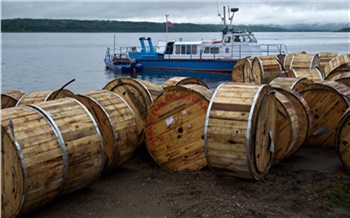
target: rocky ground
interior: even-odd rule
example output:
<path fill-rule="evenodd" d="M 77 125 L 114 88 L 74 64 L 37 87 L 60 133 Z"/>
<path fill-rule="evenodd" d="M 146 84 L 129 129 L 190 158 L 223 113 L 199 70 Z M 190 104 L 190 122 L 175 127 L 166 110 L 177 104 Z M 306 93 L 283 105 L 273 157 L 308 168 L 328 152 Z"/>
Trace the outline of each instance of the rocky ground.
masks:
<path fill-rule="evenodd" d="M 249 181 L 227 176 L 218 176 L 211 172 L 208 167 L 196 172 L 172 172 L 157 165 L 149 155 L 146 149 L 141 149 L 132 159 L 119 169 L 101 177 L 93 186 L 71 194 L 63 196 L 52 202 L 30 213 L 28 217 L 122 217 L 257 217 L 350 217 L 350 176 L 342 168 L 340 160 L 335 150 L 326 148 L 302 148 L 292 157 L 271 168 L 269 173 L 260 181 Z"/>

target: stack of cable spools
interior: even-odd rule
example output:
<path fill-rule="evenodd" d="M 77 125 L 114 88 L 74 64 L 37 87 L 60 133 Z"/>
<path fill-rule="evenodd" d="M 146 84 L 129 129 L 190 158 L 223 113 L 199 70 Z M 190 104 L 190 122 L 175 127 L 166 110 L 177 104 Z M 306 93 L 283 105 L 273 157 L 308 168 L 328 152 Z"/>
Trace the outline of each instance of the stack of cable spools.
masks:
<path fill-rule="evenodd" d="M 296 153 L 302 146 L 336 147 L 345 170 L 350 171 L 350 54 L 339 56 L 335 53 L 326 52 L 311 54 L 301 52 L 278 57 L 274 56 L 250 57 L 239 60 L 232 70 L 232 82 L 224 82 L 213 91 L 201 79 L 185 77 L 173 77 L 166 81 L 161 87 L 151 82 L 130 78 L 118 78 L 109 82 L 100 90 L 94 90 L 76 94 L 64 88 L 53 90 L 25 93 L 15 90 L 2 92 L 1 134 L 2 132 L 2 215 L 7 218 L 25 214 L 63 195 L 89 186 L 97 181 L 102 174 L 108 173 L 126 163 L 141 146 L 145 145 L 150 155 L 160 166 L 172 171 L 199 170 L 207 165 L 214 173 L 254 180 L 260 180 L 269 172 L 270 168 Z"/>
<path fill-rule="evenodd" d="M 128 78 L 121 78 L 110 82 L 104 89 L 75 94 L 66 89 L 39 91 L 29 93 L 13 90 L 2 93 L 1 133 L 2 137 L 2 217 L 16 217 L 27 213 L 61 196 L 89 186 L 96 182 L 101 174 L 109 172 L 119 167 L 131 158 L 134 153 L 144 142 L 144 122 L 149 107 L 153 100 L 163 91 L 161 87 L 149 82 Z"/>
<path fill-rule="evenodd" d="M 348 171 L 350 171 L 350 157 L 349 132 L 350 82 L 350 54 L 341 55 L 339 56 L 333 52 L 323 52 L 316 54 L 307 54 L 304 52 L 291 53 L 286 56 L 279 57 L 275 56 L 267 56 L 241 59 L 237 62 L 232 71 L 233 84 L 243 83 L 264 84 L 268 84 L 275 92 L 277 109 L 276 128 L 273 144 L 273 164 L 293 154 L 302 146 L 332 147 L 336 147 L 344 167 Z M 214 93 L 213 107 L 216 107 L 215 95 Z M 228 115 L 222 113 L 221 120 Z M 220 90 L 220 87 L 217 91 L 220 96 Z M 209 116 L 209 127 L 211 122 Z M 235 133 L 233 128 L 231 134 Z M 210 143 L 209 139 L 206 143 Z"/>

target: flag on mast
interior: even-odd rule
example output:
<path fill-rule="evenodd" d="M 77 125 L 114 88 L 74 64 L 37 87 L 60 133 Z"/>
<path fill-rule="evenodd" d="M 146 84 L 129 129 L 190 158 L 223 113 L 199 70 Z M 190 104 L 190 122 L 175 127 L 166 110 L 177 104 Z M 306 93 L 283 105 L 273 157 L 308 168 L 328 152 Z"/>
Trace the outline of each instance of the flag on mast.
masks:
<path fill-rule="evenodd" d="M 168 20 L 166 24 L 167 26 L 168 27 L 174 27 L 173 23 L 169 21 Z"/>

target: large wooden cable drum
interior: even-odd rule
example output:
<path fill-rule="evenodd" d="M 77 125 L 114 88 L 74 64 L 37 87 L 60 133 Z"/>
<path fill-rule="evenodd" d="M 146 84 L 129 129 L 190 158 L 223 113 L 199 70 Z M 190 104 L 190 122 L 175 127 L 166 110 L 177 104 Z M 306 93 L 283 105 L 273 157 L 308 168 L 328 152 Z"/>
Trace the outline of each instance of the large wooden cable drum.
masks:
<path fill-rule="evenodd" d="M 214 173 L 226 175 L 231 175 L 236 177 L 249 179 L 258 180 L 268 173 L 273 159 L 273 146 L 275 138 L 276 126 L 276 104 L 275 91 L 268 85 L 262 85 L 239 83 L 222 83 L 216 90 L 210 102 L 207 114 L 207 119 L 205 129 L 205 152 L 208 165 Z"/>
<path fill-rule="evenodd" d="M 325 79 L 329 80 L 333 77 L 344 72 L 346 72 L 350 71 L 350 54 L 343 54 L 345 55 L 338 56 L 334 58 L 330 61 L 328 63 L 325 67 Z"/>
<path fill-rule="evenodd" d="M 155 99 L 163 90 L 157 85 L 150 82 L 144 81 L 139 80 L 131 78 L 118 78 L 109 82 L 103 89 L 112 91 L 120 95 L 129 105 L 133 111 L 136 117 L 137 122 L 138 132 L 140 136 L 138 144 L 141 145 L 144 140 L 144 132 L 145 120 L 150 107 Z"/>
<path fill-rule="evenodd" d="M 171 77 L 163 83 L 162 87 L 163 89 L 170 86 L 184 85 L 193 84 L 201 85 L 209 89 L 209 86 L 203 81 L 197 78 L 185 77 Z"/>
<path fill-rule="evenodd" d="M 134 113 L 124 99 L 114 92 L 106 90 L 99 90 L 95 91 L 91 91 L 78 94 L 74 97 L 78 100 L 90 111 L 98 125 L 103 140 L 106 166 L 105 167 L 105 172 L 119 167 L 132 157 L 136 149 L 139 135 L 138 136 L 136 119 Z"/>
<path fill-rule="evenodd" d="M 89 186 L 96 182 L 103 170 L 104 164 L 104 153 L 103 144 L 100 132 L 97 126 L 96 122 L 91 114 L 84 105 L 77 100 L 72 98 L 63 98 L 54 101 L 50 101 L 29 105 L 40 112 L 56 126 L 65 143 L 68 159 L 68 171 L 67 180 L 63 189 L 62 194 L 66 194 Z"/>
<path fill-rule="evenodd" d="M 280 78 L 275 78 L 274 80 L 270 82 L 270 85 L 274 87 L 278 87 L 283 88 L 287 90 L 293 90 L 297 92 L 298 92 L 305 89 L 306 86 L 313 83 L 313 81 L 306 78 L 290 78 L 278 77 Z"/>
<path fill-rule="evenodd" d="M 323 81 L 317 83 L 311 84 L 305 87 L 305 89 L 300 91 L 300 93 L 310 107 L 312 116 L 312 122 L 310 126 L 310 131 L 307 139 L 304 144 L 312 146 L 321 146 L 334 147 L 335 145 L 336 129 L 344 112 L 347 110 L 350 105 L 350 88 L 343 84 L 338 82 L 332 81 Z"/>
<path fill-rule="evenodd" d="M 290 70 L 291 68 L 291 64 L 295 55 L 297 54 L 295 53 L 289 53 L 284 59 L 283 66 L 286 71 Z"/>
<path fill-rule="evenodd" d="M 306 54 L 300 53 L 302 54 L 295 54 L 291 63 L 290 69 L 312 69 L 318 66 L 319 59 L 317 54 Z"/>
<path fill-rule="evenodd" d="M 198 170 L 206 166 L 206 161 L 204 153 L 204 128 L 207 109 L 212 92 L 208 88 L 196 84 L 188 85 L 174 86 L 164 89 L 164 93 L 157 98 L 151 107 L 147 116 L 145 133 L 146 137 L 146 145 L 150 154 L 158 164 L 170 170 L 176 171 L 189 170 Z"/>
<path fill-rule="evenodd" d="M 304 143 L 309 133 L 309 131 L 310 125 L 312 121 L 312 117 L 311 113 L 310 108 L 304 98 L 297 92 L 293 90 L 287 90 L 287 89 L 272 85 L 273 88 L 278 92 L 284 95 L 293 105 L 296 110 L 299 125 L 298 126 L 298 136 L 296 141 L 294 145 L 291 149 L 286 155 L 286 157 L 287 157 L 295 153 Z"/>
<path fill-rule="evenodd" d="M 319 69 L 315 68 L 313 69 L 292 69 L 288 71 L 288 77 L 295 78 L 306 78 L 315 82 L 316 82 L 324 80 L 323 76 Z"/>
<path fill-rule="evenodd" d="M 277 164 L 279 162 L 289 154 L 293 149 L 298 139 L 299 129 L 299 122 L 296 109 L 291 101 L 283 94 L 279 92 L 276 92 L 277 117 L 276 120 L 276 137 L 274 147 L 273 164 Z"/>
<path fill-rule="evenodd" d="M 233 67 L 231 73 L 232 77 L 232 81 L 235 82 L 243 82 L 245 81 L 244 76 L 244 66 L 245 58 L 244 58 L 237 60 L 237 61 Z"/>
<path fill-rule="evenodd" d="M 319 68 L 323 76 L 324 79 L 325 76 L 325 68 L 329 61 L 330 61 L 338 55 L 337 52 L 320 52 L 319 54 L 318 52 L 319 62 Z"/>
<path fill-rule="evenodd" d="M 69 97 L 74 95 L 74 93 L 67 89 L 62 89 L 64 90 L 47 90 L 31 92 L 24 95 L 19 99 L 16 105 L 16 106 L 20 106 L 42 102 L 58 99 L 65 97 Z"/>
<path fill-rule="evenodd" d="M 67 177 L 68 169 L 67 155 L 63 139 L 53 124 L 47 120 L 44 116 L 35 110 L 29 107 L 16 107 L 2 110 L 1 117 L 1 133 L 2 167 L 1 172 L 2 192 L 2 209 L 1 211 L 2 217 L 14 217 L 18 215 L 22 215 L 47 203 L 59 196 L 63 189 Z"/>
<path fill-rule="evenodd" d="M 9 108 L 10 107 L 14 107 L 17 103 L 18 101 L 25 93 L 19 90 L 7 90 L 9 91 L 5 91 L 1 92 L 1 109 Z"/>
<path fill-rule="evenodd" d="M 269 84 L 273 79 L 281 76 L 282 74 L 282 70 L 281 65 L 278 60 L 276 56 L 272 55 L 267 56 L 255 57 L 252 63 L 252 74 L 253 82 L 257 84 Z"/>
<path fill-rule="evenodd" d="M 339 123 L 339 124 L 336 135 L 336 144 L 338 153 L 345 170 L 350 173 L 350 122 L 350 107 L 343 115 Z"/>

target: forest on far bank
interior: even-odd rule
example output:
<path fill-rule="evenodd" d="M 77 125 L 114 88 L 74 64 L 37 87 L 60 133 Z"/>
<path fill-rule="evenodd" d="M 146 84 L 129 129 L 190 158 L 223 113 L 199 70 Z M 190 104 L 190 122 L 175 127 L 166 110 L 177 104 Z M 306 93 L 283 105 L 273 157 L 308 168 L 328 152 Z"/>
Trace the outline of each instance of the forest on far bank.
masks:
<path fill-rule="evenodd" d="M 1 20 L 1 31 L 4 32 L 165 32 L 165 23 L 147 22 L 116 21 L 102 20 L 81 20 L 59 19 L 40 19 L 18 18 L 16 19 L 7 19 Z M 243 30 L 257 32 L 269 32 L 312 31 L 333 31 L 331 27 L 327 28 L 327 25 L 324 25 L 323 29 L 316 30 L 311 28 L 313 25 L 303 26 L 294 26 L 292 29 L 279 26 L 263 25 L 235 25 L 234 30 Z M 203 24 L 181 23 L 173 23 L 174 26 L 168 28 L 168 32 L 220 32 L 224 26 L 217 24 Z M 350 32 L 350 27 L 336 29 L 341 32 Z"/>

